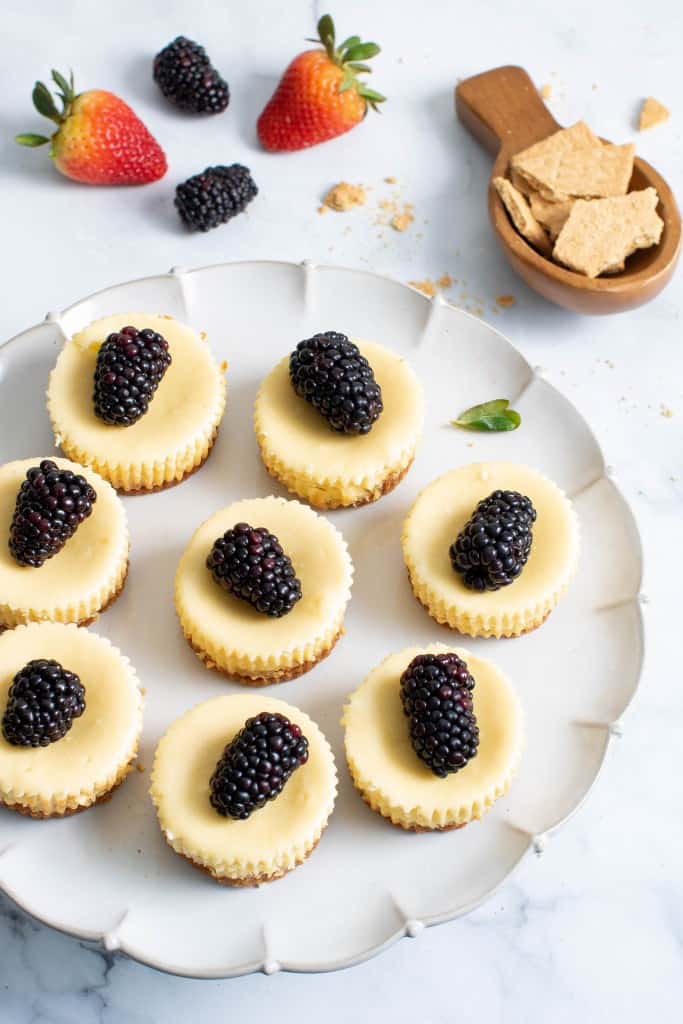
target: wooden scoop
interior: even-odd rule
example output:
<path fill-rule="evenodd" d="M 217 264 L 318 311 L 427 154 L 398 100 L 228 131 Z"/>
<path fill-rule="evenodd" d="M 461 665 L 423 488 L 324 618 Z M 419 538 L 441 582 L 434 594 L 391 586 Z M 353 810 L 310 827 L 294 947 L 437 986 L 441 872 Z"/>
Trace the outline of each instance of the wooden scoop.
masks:
<path fill-rule="evenodd" d="M 565 308 L 587 314 L 615 313 L 634 308 L 654 298 L 670 280 L 676 265 L 681 245 L 681 219 L 673 194 L 664 179 L 645 161 L 636 156 L 630 189 L 640 190 L 650 186 L 656 188 L 659 198 L 657 212 L 665 224 L 659 245 L 639 251 L 628 258 L 624 271 L 612 276 L 592 279 L 563 267 L 544 257 L 528 244 L 512 225 L 493 185 L 489 184 L 488 202 L 490 218 L 508 261 L 527 284 L 547 299 Z M 463 80 L 455 89 L 455 104 L 458 118 L 478 140 L 496 156 L 491 177 L 506 176 L 510 159 L 516 153 L 557 131 L 560 127 L 542 101 L 530 77 L 521 67 L 506 65 Z"/>

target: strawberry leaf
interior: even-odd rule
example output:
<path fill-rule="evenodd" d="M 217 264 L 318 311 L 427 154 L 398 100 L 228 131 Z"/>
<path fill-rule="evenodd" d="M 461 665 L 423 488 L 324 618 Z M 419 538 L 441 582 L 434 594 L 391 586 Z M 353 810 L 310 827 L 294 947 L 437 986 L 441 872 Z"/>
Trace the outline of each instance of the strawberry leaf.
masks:
<path fill-rule="evenodd" d="M 373 73 L 372 72 L 373 69 L 368 65 L 363 63 L 354 62 L 350 62 L 347 66 L 357 72 Z"/>
<path fill-rule="evenodd" d="M 50 141 L 48 137 L 32 133 L 23 133 L 15 136 L 15 142 L 21 145 L 33 148 L 46 144 Z"/>
<path fill-rule="evenodd" d="M 386 97 L 363 84 L 358 89 L 360 95 L 368 101 L 372 105 L 386 101 Z"/>
<path fill-rule="evenodd" d="M 319 19 L 317 27 L 319 35 L 319 40 L 324 46 L 331 58 L 334 54 L 335 42 L 335 31 L 333 19 L 328 13 Z"/>
<path fill-rule="evenodd" d="M 341 83 L 340 84 L 338 89 L 338 93 L 341 94 L 347 91 L 353 87 L 355 83 L 355 79 L 353 73 L 346 70 Z"/>
<path fill-rule="evenodd" d="M 70 91 L 69 83 L 67 81 L 59 72 L 53 69 L 51 73 L 53 80 L 60 90 L 65 100 L 67 99 Z"/>
<path fill-rule="evenodd" d="M 450 423 L 454 426 L 471 431 L 490 432 L 504 432 L 517 429 L 522 421 L 519 413 L 509 408 L 509 399 L 498 399 L 474 406 L 462 412 L 458 418 Z"/>
<path fill-rule="evenodd" d="M 361 43 L 348 49 L 345 55 L 345 61 L 361 61 L 369 59 L 381 52 L 380 47 L 371 41 L 370 43 Z"/>
<path fill-rule="evenodd" d="M 360 44 L 361 43 L 361 39 L 358 35 L 349 37 L 341 43 L 339 47 L 340 51 L 343 51 L 347 49 Z"/>
<path fill-rule="evenodd" d="M 61 119 L 53 98 L 46 86 L 41 82 L 36 82 L 33 90 L 32 97 L 34 105 L 38 112 L 59 124 Z"/>

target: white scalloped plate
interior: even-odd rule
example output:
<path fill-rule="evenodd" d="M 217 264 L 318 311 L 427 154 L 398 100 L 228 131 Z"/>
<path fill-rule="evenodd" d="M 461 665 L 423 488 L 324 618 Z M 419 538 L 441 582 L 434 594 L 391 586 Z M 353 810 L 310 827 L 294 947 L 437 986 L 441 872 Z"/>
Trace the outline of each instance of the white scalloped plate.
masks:
<path fill-rule="evenodd" d="M 0 462 L 54 451 L 42 395 L 64 335 L 101 316 L 120 311 L 165 312 L 208 331 L 213 352 L 230 363 L 228 409 L 215 450 L 204 468 L 183 485 L 155 495 L 125 499 L 133 541 L 130 577 L 121 599 L 94 625 L 131 657 L 148 695 L 141 758 L 147 771 L 132 776 L 109 803 L 69 819 L 39 822 L 0 810 L 0 886 L 18 905 L 40 920 L 83 939 L 98 940 L 158 969 L 195 977 L 227 977 L 260 970 L 326 971 L 365 960 L 398 938 L 469 912 L 503 884 L 529 849 L 542 850 L 547 836 L 574 812 L 594 784 L 619 718 L 635 693 L 642 663 L 643 637 L 640 607 L 641 549 L 632 513 L 610 479 L 591 429 L 565 398 L 537 375 L 507 340 L 488 325 L 439 300 L 432 301 L 403 285 L 360 271 L 273 262 L 242 262 L 129 282 L 95 294 L 18 336 L 0 350 Z M 345 635 L 332 656 L 310 673 L 272 691 L 313 715 L 332 742 L 340 773 L 339 802 L 319 848 L 302 868 L 258 890 L 230 890 L 216 885 L 172 853 L 162 840 L 147 792 L 153 750 L 165 727 L 189 706 L 216 694 L 240 689 L 203 669 L 182 639 L 172 607 L 172 581 L 177 561 L 193 529 L 212 512 L 239 497 L 283 493 L 261 467 L 250 421 L 259 379 L 303 336 L 331 328 L 378 341 L 407 355 L 424 383 L 427 397 L 427 430 L 415 465 L 399 488 L 373 506 L 331 515 L 348 540 L 357 572 Z M 564 601 L 540 630 L 517 640 L 464 641 L 499 662 L 518 688 L 527 716 L 527 745 L 519 775 L 509 794 L 480 822 L 451 834 L 405 834 L 369 810 L 354 791 L 345 770 L 339 721 L 344 698 L 389 651 L 451 636 L 428 617 L 411 595 L 399 548 L 400 525 L 418 491 L 439 473 L 458 464 L 492 458 L 527 462 L 551 476 L 576 502 L 585 551 L 590 551 Z M 455 414 L 472 403 L 506 395 L 523 416 L 521 430 L 501 435 L 467 434 L 446 426 Z"/>

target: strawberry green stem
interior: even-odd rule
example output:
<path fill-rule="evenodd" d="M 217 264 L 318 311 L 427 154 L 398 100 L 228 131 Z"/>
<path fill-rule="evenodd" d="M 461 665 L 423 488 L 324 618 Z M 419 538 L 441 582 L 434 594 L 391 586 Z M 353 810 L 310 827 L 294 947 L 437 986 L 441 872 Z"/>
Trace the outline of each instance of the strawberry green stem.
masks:
<path fill-rule="evenodd" d="M 380 53 L 380 46 L 373 42 L 363 42 L 358 35 L 348 37 L 337 48 L 334 22 L 330 14 L 321 16 L 317 26 L 318 39 L 309 39 L 308 41 L 319 43 L 323 46 L 331 62 L 345 71 L 339 87 L 340 93 L 353 88 L 374 110 L 378 109 L 377 104 L 384 102 L 386 98 L 379 93 L 367 87 L 357 76 L 361 74 L 371 73 L 372 69 L 365 62 Z"/>

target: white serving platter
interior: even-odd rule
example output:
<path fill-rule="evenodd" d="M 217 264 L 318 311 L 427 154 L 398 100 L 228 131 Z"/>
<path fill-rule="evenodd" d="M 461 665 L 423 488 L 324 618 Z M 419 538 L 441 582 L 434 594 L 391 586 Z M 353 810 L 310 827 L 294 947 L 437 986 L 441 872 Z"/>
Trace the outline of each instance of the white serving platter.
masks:
<path fill-rule="evenodd" d="M 0 810 L 0 888 L 33 917 L 82 939 L 93 940 L 167 972 L 206 978 L 283 970 L 311 972 L 341 968 L 369 958 L 400 938 L 471 911 L 503 884 L 529 850 L 541 851 L 550 835 L 572 815 L 590 791 L 638 683 L 643 655 L 640 541 L 631 512 L 610 477 L 597 442 L 577 410 L 538 374 L 499 332 L 440 299 L 431 300 L 403 285 L 362 271 L 275 262 L 242 262 L 171 273 L 111 287 L 49 317 L 0 348 L 0 461 L 51 454 L 55 449 L 43 401 L 47 378 L 65 336 L 106 313 L 142 311 L 168 313 L 208 332 L 214 354 L 228 361 L 228 407 L 214 452 L 202 470 L 175 489 L 124 499 L 132 534 L 131 571 L 123 596 L 91 628 L 109 637 L 135 664 L 147 697 L 140 759 L 146 771 L 133 774 L 110 802 L 65 820 L 35 821 Z M 182 638 L 173 609 L 172 582 L 179 556 L 194 528 L 216 510 L 241 497 L 284 493 L 261 466 L 252 427 L 252 407 L 260 379 L 298 340 L 328 328 L 377 341 L 407 355 L 426 391 L 426 432 L 414 466 L 399 488 L 372 506 L 330 514 L 350 545 L 356 573 L 346 633 L 331 656 L 310 673 L 269 691 L 305 709 L 322 726 L 334 749 L 341 781 L 337 806 L 317 851 L 295 872 L 258 890 L 221 888 L 175 855 L 162 839 L 147 791 L 155 744 L 171 720 L 199 701 L 241 688 L 204 669 Z M 497 661 L 512 679 L 525 707 L 527 742 L 520 772 L 510 792 L 482 821 L 448 834 L 405 834 L 368 809 L 353 789 L 344 764 L 340 717 L 345 697 L 387 653 L 436 640 L 464 644 Z M 419 489 L 448 468 L 485 458 L 527 462 L 552 477 L 574 501 L 581 523 L 583 558 L 570 591 L 542 629 L 517 640 L 464 640 L 433 622 L 412 597 L 398 544 L 402 522 Z M 507 434 L 470 434 L 448 427 L 449 420 L 472 403 L 507 396 L 522 415 L 521 429 Z"/>

